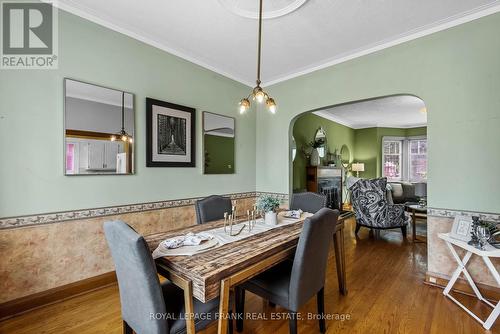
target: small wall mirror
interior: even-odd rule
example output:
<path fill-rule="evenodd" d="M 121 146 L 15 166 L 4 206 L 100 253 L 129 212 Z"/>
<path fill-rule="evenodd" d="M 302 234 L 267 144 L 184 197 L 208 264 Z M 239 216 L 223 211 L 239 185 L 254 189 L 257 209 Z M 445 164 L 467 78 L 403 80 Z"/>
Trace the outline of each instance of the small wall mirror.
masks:
<path fill-rule="evenodd" d="M 221 115 L 209 112 L 203 112 L 203 135 L 204 157 L 204 174 L 231 174 L 235 173 L 235 119 L 231 117 Z"/>
<path fill-rule="evenodd" d="M 351 154 L 348 146 L 344 144 L 345 145 L 342 145 L 340 152 L 340 156 L 341 162 L 344 168 L 348 167 L 349 164 L 351 159 Z"/>
<path fill-rule="evenodd" d="M 64 79 L 65 101 L 65 156 L 65 175 L 134 174 L 133 160 L 134 148 L 134 94 L 86 83 L 70 79 Z"/>
<path fill-rule="evenodd" d="M 321 141 L 324 143 L 317 148 L 320 158 L 324 158 L 326 155 L 327 140 L 326 131 L 321 127 L 316 131 L 314 139 L 316 141 Z"/>
<path fill-rule="evenodd" d="M 292 135 L 292 144 L 291 148 L 292 162 L 294 161 L 296 157 L 297 149 L 295 138 Z"/>

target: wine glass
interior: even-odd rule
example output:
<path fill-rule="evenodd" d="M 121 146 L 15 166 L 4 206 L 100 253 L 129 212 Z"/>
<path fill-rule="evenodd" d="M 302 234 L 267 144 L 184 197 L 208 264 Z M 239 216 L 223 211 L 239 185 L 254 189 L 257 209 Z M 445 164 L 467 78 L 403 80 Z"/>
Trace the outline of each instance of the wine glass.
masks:
<path fill-rule="evenodd" d="M 485 246 L 488 244 L 489 237 L 490 239 L 491 235 L 489 228 L 486 226 L 478 226 L 477 229 L 477 234 L 479 241 L 481 250 L 485 250 Z"/>

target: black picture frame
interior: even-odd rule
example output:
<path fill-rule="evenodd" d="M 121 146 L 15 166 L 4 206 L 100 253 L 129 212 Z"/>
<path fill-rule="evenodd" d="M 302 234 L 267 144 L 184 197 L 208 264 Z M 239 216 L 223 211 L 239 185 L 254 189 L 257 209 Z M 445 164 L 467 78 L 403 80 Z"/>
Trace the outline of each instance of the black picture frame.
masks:
<path fill-rule="evenodd" d="M 151 98 L 146 98 L 146 167 L 196 167 L 196 109 L 189 107 L 163 101 Z M 189 161 L 182 162 L 180 161 L 158 161 L 154 159 L 154 150 L 158 148 L 158 143 L 153 143 L 154 138 L 153 129 L 153 106 L 157 106 L 176 110 L 190 115 L 190 124 L 185 124 L 185 126 L 190 128 L 190 154 L 185 154 L 190 157 Z M 187 144 L 187 132 L 183 134 L 186 136 L 186 146 Z M 156 135 L 158 139 L 158 134 L 156 134 Z"/>

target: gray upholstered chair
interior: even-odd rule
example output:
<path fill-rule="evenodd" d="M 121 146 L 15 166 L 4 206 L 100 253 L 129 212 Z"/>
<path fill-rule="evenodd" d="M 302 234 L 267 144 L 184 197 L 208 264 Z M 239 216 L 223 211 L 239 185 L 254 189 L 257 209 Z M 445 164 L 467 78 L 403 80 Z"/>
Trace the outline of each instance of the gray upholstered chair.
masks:
<path fill-rule="evenodd" d="M 245 289 L 266 299 L 273 304 L 277 304 L 289 310 L 289 326 L 291 334 L 297 333 L 297 315 L 299 308 L 315 295 L 317 295 L 318 314 L 324 315 L 324 288 L 329 246 L 338 218 L 339 212 L 328 208 L 323 208 L 313 216 L 305 220 L 293 260 L 286 260 L 264 272 L 236 287 L 236 313 L 241 316 L 244 312 Z M 237 329 L 240 333 L 243 329 L 243 317 L 237 316 Z M 320 317 L 320 330 L 323 334 L 326 330 L 324 317 Z"/>
<path fill-rule="evenodd" d="M 185 313 L 184 302 L 184 295 L 182 290 L 169 282 L 160 283 L 157 273 L 155 264 L 145 240 L 129 226 L 121 221 L 104 222 L 104 230 L 114 263 L 119 287 L 124 333 L 151 334 L 159 333 L 178 334 L 186 332 L 186 323 L 183 317 Z M 219 300 L 215 299 L 205 304 L 194 299 L 194 306 L 195 314 L 203 314 L 209 316 L 195 318 L 195 330 L 201 330 L 214 320 L 218 311 Z M 232 322 L 229 327 L 232 332 Z"/>
<path fill-rule="evenodd" d="M 224 218 L 224 212 L 231 213 L 232 207 L 232 203 L 230 198 L 217 195 L 212 195 L 196 202 L 195 205 L 197 220 L 197 224 L 201 224 L 212 221 L 218 220 Z"/>
<path fill-rule="evenodd" d="M 405 211 L 405 206 L 402 204 L 389 204 L 387 200 L 387 178 L 378 178 L 376 179 L 360 179 L 353 184 L 349 189 L 351 192 L 351 198 L 356 218 L 356 235 L 362 226 L 373 229 L 387 229 L 400 228 L 405 239 L 406 239 L 406 228 L 409 218 Z"/>
<path fill-rule="evenodd" d="M 302 193 L 293 193 L 291 198 L 290 205 L 290 210 L 296 210 L 300 209 L 305 212 L 314 213 L 318 212 L 322 208 L 326 207 L 327 198 L 325 195 L 321 195 L 316 193 L 308 192 L 304 192 Z"/>

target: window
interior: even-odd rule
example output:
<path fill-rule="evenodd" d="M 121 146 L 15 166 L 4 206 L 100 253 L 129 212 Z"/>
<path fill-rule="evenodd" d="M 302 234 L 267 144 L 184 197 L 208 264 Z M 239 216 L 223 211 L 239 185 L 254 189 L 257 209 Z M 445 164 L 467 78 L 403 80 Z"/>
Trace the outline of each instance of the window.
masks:
<path fill-rule="evenodd" d="M 427 139 L 424 137 L 384 137 L 382 145 L 382 175 L 392 181 L 426 182 L 427 177 Z"/>
<path fill-rule="evenodd" d="M 402 178 L 401 168 L 402 158 L 402 140 L 388 140 L 383 142 L 383 175 L 389 179 L 394 180 L 401 180 Z"/>
<path fill-rule="evenodd" d="M 427 177 L 427 139 L 421 139 L 411 140 L 410 138 L 409 143 L 409 180 L 412 182 L 418 182 L 425 181 Z"/>

